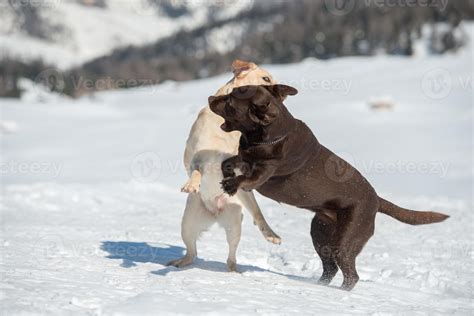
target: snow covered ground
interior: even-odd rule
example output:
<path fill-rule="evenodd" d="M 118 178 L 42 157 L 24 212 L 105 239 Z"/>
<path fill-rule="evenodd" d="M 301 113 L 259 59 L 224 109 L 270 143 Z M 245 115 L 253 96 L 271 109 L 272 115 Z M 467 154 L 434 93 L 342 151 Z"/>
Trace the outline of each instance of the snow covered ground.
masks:
<path fill-rule="evenodd" d="M 205 233 L 198 244 L 198 259 L 191 267 L 182 270 L 164 266 L 166 262 L 181 255 L 184 249 L 180 236 L 180 222 L 186 196 L 178 191 L 186 176 L 182 164 L 182 154 L 190 126 L 209 95 L 227 80 L 227 76 L 179 84 L 171 82 L 141 89 L 100 93 L 74 101 L 61 97 L 45 102 L 35 101 L 35 89 L 22 101 L 1 99 L 1 224 L 0 306 L 3 314 L 58 314 L 102 315 L 194 313 L 293 314 L 473 314 L 473 229 L 472 102 L 472 47 L 458 54 L 437 57 L 409 58 L 389 57 L 336 59 L 328 62 L 308 60 L 299 64 L 266 67 L 280 80 L 299 88 L 300 94 L 285 101 L 293 114 L 307 122 L 321 142 L 354 163 L 369 179 L 381 195 L 407 208 L 440 210 L 452 216 L 444 223 L 413 228 L 381 214 L 377 218 L 376 233 L 357 260 L 361 280 L 351 293 L 335 288 L 343 281 L 339 274 L 330 287 L 315 285 L 323 269 L 308 236 L 312 213 L 258 197 L 268 221 L 284 242 L 279 246 L 268 244 L 245 213 L 242 238 L 238 253 L 238 273 L 226 273 L 227 246 L 223 230 L 217 226 Z M 378 100 L 390 100 L 393 110 L 373 111 L 370 105 Z"/>

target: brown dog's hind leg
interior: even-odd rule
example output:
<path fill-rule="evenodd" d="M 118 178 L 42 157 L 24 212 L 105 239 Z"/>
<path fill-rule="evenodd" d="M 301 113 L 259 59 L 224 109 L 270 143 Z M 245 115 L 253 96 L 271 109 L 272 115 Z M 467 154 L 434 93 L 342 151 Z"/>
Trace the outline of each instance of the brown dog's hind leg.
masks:
<path fill-rule="evenodd" d="M 363 248 L 374 232 L 374 224 L 375 218 L 378 208 L 378 203 L 374 203 L 367 201 L 362 205 L 358 205 L 353 208 L 339 211 L 338 216 L 337 230 L 332 250 L 332 252 L 337 264 L 343 273 L 344 281 L 340 288 L 348 291 L 352 290 L 358 281 L 359 277 L 356 268 L 356 258 Z"/>
<path fill-rule="evenodd" d="M 320 284 L 328 285 L 339 271 L 335 259 L 332 255 L 331 248 L 330 246 L 336 229 L 336 223 L 333 219 L 322 213 L 316 213 L 312 221 L 311 228 L 311 234 L 314 247 L 322 262 L 323 268 L 323 273 L 318 282 Z"/>

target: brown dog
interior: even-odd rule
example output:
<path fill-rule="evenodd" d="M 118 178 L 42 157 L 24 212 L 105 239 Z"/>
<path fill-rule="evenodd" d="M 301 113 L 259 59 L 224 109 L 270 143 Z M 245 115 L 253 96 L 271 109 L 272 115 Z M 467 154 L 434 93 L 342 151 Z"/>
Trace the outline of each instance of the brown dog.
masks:
<path fill-rule="evenodd" d="M 297 95 L 297 90 L 284 84 L 271 86 L 246 86 L 234 89 L 230 95 L 208 98 L 211 110 L 225 119 L 225 123 L 220 127 L 225 131 L 229 132 L 237 130 L 241 132 L 239 154 L 223 162 L 222 169 L 224 174 L 223 189 L 231 196 L 240 188 L 247 190 L 255 189 L 265 196 L 280 202 L 311 210 L 316 213 L 311 225 L 311 234 L 314 246 L 322 261 L 323 273 L 319 281 L 323 284 L 329 284 L 340 267 L 344 278 L 342 289 L 351 290 L 359 280 L 356 268 L 356 257 L 374 232 L 374 223 L 377 212 L 381 212 L 405 223 L 414 225 L 434 223 L 445 220 L 449 216 L 433 212 L 417 212 L 401 208 L 379 197 L 372 186 L 356 169 L 322 145 L 318 141 L 306 124 L 292 116 L 282 102 L 289 95 Z M 243 174 L 237 176 L 234 172 L 236 168 Z"/>

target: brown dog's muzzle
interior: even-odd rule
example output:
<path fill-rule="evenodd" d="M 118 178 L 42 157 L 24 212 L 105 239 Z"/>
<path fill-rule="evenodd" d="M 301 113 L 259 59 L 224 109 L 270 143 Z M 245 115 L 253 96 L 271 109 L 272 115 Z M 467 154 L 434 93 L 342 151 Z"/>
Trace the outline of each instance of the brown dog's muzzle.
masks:
<path fill-rule="evenodd" d="M 208 99 L 209 104 L 211 111 L 225 119 L 225 122 L 220 126 L 222 130 L 226 132 L 230 132 L 234 129 L 232 128 L 230 123 L 226 120 L 225 111 L 225 107 L 227 96 L 222 96 L 216 97 L 211 95 Z"/>
<path fill-rule="evenodd" d="M 225 103 L 224 102 L 223 97 L 219 97 L 211 96 L 208 99 L 208 103 L 210 107 L 211 111 L 218 115 L 223 116 L 224 112 L 224 107 Z"/>

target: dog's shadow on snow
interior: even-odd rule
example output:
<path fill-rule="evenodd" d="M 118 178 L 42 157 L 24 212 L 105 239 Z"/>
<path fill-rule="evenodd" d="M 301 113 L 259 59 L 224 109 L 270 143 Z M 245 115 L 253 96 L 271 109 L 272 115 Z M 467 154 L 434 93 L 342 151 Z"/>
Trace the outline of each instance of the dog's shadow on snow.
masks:
<path fill-rule="evenodd" d="M 153 263 L 162 265 L 166 265 L 170 261 L 182 257 L 186 248 L 170 245 L 158 246 L 152 246 L 147 243 L 143 242 L 111 241 L 103 241 L 100 249 L 109 253 L 108 258 L 122 260 L 121 266 L 125 268 L 129 268 L 137 265 L 137 263 Z M 157 271 L 151 272 L 154 274 L 164 276 L 171 272 L 177 272 L 186 269 L 199 269 L 217 272 L 228 272 L 227 265 L 222 262 L 213 261 L 196 258 L 193 263 L 188 267 L 180 269 L 173 267 L 166 267 Z M 238 264 L 237 268 L 239 272 L 264 272 L 269 271 L 255 266 Z"/>
<path fill-rule="evenodd" d="M 140 263 L 150 263 L 159 264 L 165 266 L 170 261 L 182 257 L 186 248 L 171 245 L 157 246 L 152 246 L 145 242 L 109 241 L 103 241 L 100 249 L 109 253 L 107 258 L 112 259 L 122 260 L 120 265 L 125 268 L 133 267 Z M 198 269 L 216 272 L 223 272 L 228 273 L 227 265 L 223 262 L 220 262 L 196 258 L 192 264 L 185 268 L 166 267 L 150 273 L 157 275 L 164 276 L 171 272 L 177 272 L 189 269 Z M 316 285 L 315 279 L 310 277 L 305 277 L 287 274 L 266 269 L 251 265 L 247 265 L 237 264 L 237 269 L 239 273 L 252 272 L 264 272 L 286 277 L 292 280 L 309 283 Z"/>
<path fill-rule="evenodd" d="M 182 257 L 186 248 L 170 245 L 158 246 L 152 246 L 145 242 L 109 241 L 103 241 L 100 249 L 109 253 L 108 258 L 122 260 L 121 266 L 125 268 L 133 267 L 140 263 L 150 263 L 159 264 L 165 266 L 170 261 Z M 198 269 L 216 272 L 223 272 L 228 273 L 228 269 L 226 263 L 196 258 L 192 264 L 185 268 L 166 267 L 150 273 L 157 275 L 164 276 L 171 272 L 177 272 L 189 269 Z M 256 266 L 237 264 L 237 269 L 239 273 L 252 272 L 264 272 L 285 277 L 289 279 L 314 285 L 318 285 L 315 279 L 311 277 L 307 277 L 292 275 L 261 268 Z M 333 288 L 339 290 L 339 288 L 334 286 L 319 285 L 328 288 Z"/>

